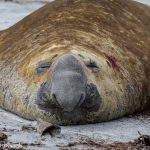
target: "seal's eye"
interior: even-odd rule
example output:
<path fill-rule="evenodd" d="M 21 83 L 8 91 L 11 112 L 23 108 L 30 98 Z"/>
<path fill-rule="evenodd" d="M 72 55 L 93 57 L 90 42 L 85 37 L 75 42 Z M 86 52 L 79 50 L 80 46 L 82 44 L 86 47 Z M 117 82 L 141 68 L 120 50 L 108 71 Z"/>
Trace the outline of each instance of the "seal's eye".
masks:
<path fill-rule="evenodd" d="M 99 68 L 96 63 L 96 62 L 91 59 L 86 63 L 86 65 L 87 67 L 92 69 L 93 68 Z"/>
<path fill-rule="evenodd" d="M 89 69 L 93 72 L 91 73 L 98 73 L 100 70 L 99 66 L 97 64 L 94 60 L 91 59 L 86 62 L 85 63 L 88 69 Z"/>
<path fill-rule="evenodd" d="M 37 64 L 36 68 L 36 72 L 39 76 L 40 75 L 46 72 L 50 67 L 52 63 L 51 61 L 47 62 L 41 61 Z"/>
<path fill-rule="evenodd" d="M 39 61 L 37 65 L 36 66 L 36 74 L 39 75 L 40 75 L 48 71 L 48 70 L 51 66 L 53 62 L 53 59 L 57 57 L 57 54 L 55 55 L 49 60 L 45 60 Z"/>

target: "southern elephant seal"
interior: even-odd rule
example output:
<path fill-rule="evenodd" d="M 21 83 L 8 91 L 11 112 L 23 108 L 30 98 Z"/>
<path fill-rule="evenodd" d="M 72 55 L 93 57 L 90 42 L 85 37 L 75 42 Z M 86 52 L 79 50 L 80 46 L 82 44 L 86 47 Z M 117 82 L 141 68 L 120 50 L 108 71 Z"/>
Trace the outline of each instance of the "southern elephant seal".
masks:
<path fill-rule="evenodd" d="M 48 4 L 25 18 L 13 26 L 6 30 L 0 32 L 0 106 L 5 109 L 17 114 L 28 119 L 34 120 L 37 118 L 41 118 L 52 123 L 65 124 L 82 124 L 106 121 L 114 119 L 150 108 L 150 16 L 150 7 L 130 0 L 65 0 L 57 1 L 57 0 Z"/>

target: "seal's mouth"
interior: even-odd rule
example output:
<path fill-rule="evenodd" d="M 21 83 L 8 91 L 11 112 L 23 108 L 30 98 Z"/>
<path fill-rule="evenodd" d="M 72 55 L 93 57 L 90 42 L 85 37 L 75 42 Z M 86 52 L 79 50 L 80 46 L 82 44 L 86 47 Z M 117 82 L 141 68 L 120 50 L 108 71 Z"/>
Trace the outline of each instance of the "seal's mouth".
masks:
<path fill-rule="evenodd" d="M 93 111 L 97 111 L 98 110 L 100 106 L 101 100 L 99 93 L 96 86 L 92 83 L 88 83 L 87 78 L 83 70 L 81 63 L 72 55 L 66 55 L 59 58 L 54 67 L 50 80 L 49 80 L 41 85 L 38 95 L 37 103 L 40 109 L 56 114 L 60 116 L 64 116 L 69 119 L 74 114 L 81 116 L 82 116 Z"/>

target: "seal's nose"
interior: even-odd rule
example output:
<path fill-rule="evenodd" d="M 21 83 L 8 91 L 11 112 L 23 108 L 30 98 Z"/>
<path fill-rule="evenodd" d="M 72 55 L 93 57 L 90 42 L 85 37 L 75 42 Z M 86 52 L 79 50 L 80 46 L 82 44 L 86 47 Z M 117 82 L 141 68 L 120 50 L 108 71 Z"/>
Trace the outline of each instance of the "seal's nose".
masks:
<path fill-rule="evenodd" d="M 50 94 L 53 101 L 57 102 L 61 108 L 65 111 L 71 111 L 80 106 L 83 102 L 85 98 L 86 92 L 86 86 L 87 80 L 84 72 L 82 66 L 75 56 L 71 55 L 66 55 L 59 58 L 54 67 L 50 81 Z"/>

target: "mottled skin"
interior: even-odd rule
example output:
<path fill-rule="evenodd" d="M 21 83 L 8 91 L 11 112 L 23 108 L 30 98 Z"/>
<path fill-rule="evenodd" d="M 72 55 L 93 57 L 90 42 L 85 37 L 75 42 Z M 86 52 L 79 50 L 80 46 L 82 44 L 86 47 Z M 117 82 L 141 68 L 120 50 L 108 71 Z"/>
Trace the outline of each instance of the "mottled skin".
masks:
<path fill-rule="evenodd" d="M 25 18 L 5 31 L 0 32 L 0 106 L 25 118 L 34 120 L 38 118 L 44 119 L 53 123 L 66 124 L 81 124 L 105 121 L 114 119 L 150 108 L 150 26 L 150 7 L 133 1 L 127 0 L 59 0 L 48 4 Z M 77 71 L 73 71 L 71 66 L 69 69 L 69 75 L 64 71 L 68 66 L 64 65 L 65 69 L 59 68 L 61 60 L 64 58 L 66 64 L 67 62 L 66 56 L 72 57 L 71 61 L 76 62 Z M 43 94 L 48 91 L 45 102 L 50 102 L 49 109 L 45 106 Z M 43 105 L 42 110 L 37 105 L 40 101 Z M 74 78 L 77 78 L 81 81 L 76 85 Z M 67 77 L 67 83 L 62 81 Z M 64 94 L 68 88 L 68 93 Z M 77 90 L 77 85 L 79 86 L 79 90 Z M 54 101 L 54 107 L 51 107 Z M 66 83 L 65 88 L 62 86 Z M 57 76 L 60 81 L 57 80 Z"/>

